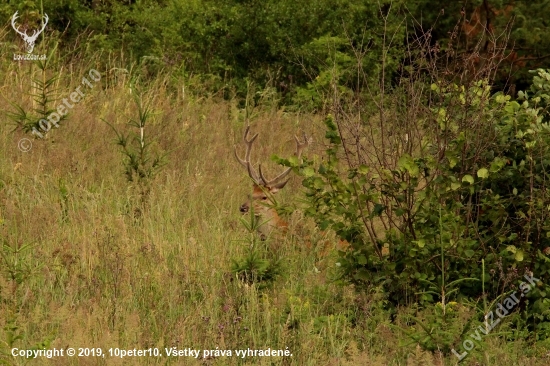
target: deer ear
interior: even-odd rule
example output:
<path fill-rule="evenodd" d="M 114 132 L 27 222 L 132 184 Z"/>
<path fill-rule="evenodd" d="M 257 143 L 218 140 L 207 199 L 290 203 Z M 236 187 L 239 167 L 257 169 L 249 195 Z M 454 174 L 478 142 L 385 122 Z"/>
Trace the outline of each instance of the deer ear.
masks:
<path fill-rule="evenodd" d="M 284 188 L 286 184 L 287 184 L 290 179 L 288 179 L 284 181 L 276 184 L 272 187 L 269 189 L 270 193 L 275 193 L 279 191 L 280 189 Z"/>
<path fill-rule="evenodd" d="M 253 183 L 253 192 L 256 193 L 262 193 L 264 190 L 261 186 L 255 183 Z"/>

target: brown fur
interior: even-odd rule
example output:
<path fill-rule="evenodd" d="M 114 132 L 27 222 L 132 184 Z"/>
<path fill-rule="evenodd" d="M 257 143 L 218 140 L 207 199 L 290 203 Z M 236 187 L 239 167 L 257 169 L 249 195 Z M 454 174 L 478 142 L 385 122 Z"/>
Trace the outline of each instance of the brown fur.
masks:
<path fill-rule="evenodd" d="M 266 187 L 255 184 L 253 186 L 253 191 L 248 200 L 241 205 L 240 208 L 241 213 L 245 214 L 249 212 L 251 204 L 253 208 L 254 214 L 258 219 L 260 224 L 258 231 L 263 241 L 272 233 L 274 228 L 282 229 L 285 232 L 288 228 L 288 223 L 280 218 L 274 206 L 275 202 L 272 196 L 275 194 L 286 185 L 287 181 L 273 187 Z"/>

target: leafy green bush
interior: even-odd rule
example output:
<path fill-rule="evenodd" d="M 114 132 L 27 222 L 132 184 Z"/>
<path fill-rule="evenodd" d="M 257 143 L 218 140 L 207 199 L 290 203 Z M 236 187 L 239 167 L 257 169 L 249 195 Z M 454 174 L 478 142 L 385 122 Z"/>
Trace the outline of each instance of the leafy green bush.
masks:
<path fill-rule="evenodd" d="M 311 165 L 302 170 L 309 200 L 308 214 L 313 217 L 322 229 L 330 228 L 350 244 L 350 249 L 342 252 L 338 263 L 342 280 L 352 283 L 359 289 L 382 285 L 390 301 L 397 304 L 448 302 L 452 299 L 495 299 L 501 295 L 516 290 L 524 274 L 531 274 L 542 281 L 520 303 L 532 328 L 543 338 L 550 336 L 547 329 L 550 323 L 548 281 L 550 274 L 550 197 L 548 190 L 550 159 L 550 127 L 548 123 L 548 103 L 550 99 L 550 72 L 538 69 L 531 90 L 520 94 L 518 101 L 499 92 L 492 95 L 486 82 L 478 82 L 467 88 L 452 84 L 444 85 L 436 83 L 431 86 L 431 104 L 424 117 L 414 127 L 423 128 L 418 145 L 394 158 L 395 163 L 366 164 L 349 156 L 354 154 L 342 122 L 329 115 L 325 121 L 328 144 L 325 161 L 318 166 Z"/>

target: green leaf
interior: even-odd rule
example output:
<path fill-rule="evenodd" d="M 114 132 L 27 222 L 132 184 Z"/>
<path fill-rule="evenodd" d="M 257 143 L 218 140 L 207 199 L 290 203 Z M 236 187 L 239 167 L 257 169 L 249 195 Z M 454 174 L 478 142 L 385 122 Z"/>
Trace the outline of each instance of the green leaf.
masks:
<path fill-rule="evenodd" d="M 466 249 L 468 250 L 464 250 L 466 251 L 464 252 L 467 257 L 470 258 L 474 256 L 475 255 L 475 251 L 471 249 Z"/>
<path fill-rule="evenodd" d="M 307 167 L 303 169 L 303 173 L 305 177 L 310 177 L 314 175 L 315 173 L 314 169 L 311 167 Z"/>
<path fill-rule="evenodd" d="M 369 280 L 370 276 L 370 273 L 364 269 L 362 268 L 358 270 L 354 276 L 356 279 L 365 281 Z"/>
<path fill-rule="evenodd" d="M 485 179 L 489 177 L 489 173 L 488 169 L 484 168 L 482 168 L 477 171 L 477 176 L 480 178 Z"/>
<path fill-rule="evenodd" d="M 374 207 L 373 214 L 376 217 L 380 216 L 381 214 L 384 210 L 386 206 L 381 204 L 376 203 Z"/>
<path fill-rule="evenodd" d="M 507 161 L 507 160 L 498 157 L 497 156 L 491 164 L 490 169 L 491 174 L 499 171 L 506 165 Z"/>
<path fill-rule="evenodd" d="M 423 248 L 425 245 L 426 244 L 424 239 L 419 239 L 421 240 L 414 241 L 412 242 L 418 245 L 420 247 L 418 248 Z"/>
<path fill-rule="evenodd" d="M 456 190 L 461 187 L 461 183 L 455 182 L 451 182 L 451 188 L 453 191 Z"/>
<path fill-rule="evenodd" d="M 458 162 L 458 159 L 457 158 L 453 156 L 449 156 L 448 158 L 449 162 L 449 166 L 450 168 L 454 168 Z"/>
<path fill-rule="evenodd" d="M 417 177 L 419 174 L 419 168 L 416 164 L 414 160 L 410 155 L 406 154 L 403 154 L 399 159 L 398 163 L 398 167 L 405 170 L 413 177 Z"/>
<path fill-rule="evenodd" d="M 317 177 L 316 179 L 315 177 L 313 184 L 314 188 L 319 189 L 320 189 L 324 188 L 325 184 L 323 180 L 322 179 Z"/>
<path fill-rule="evenodd" d="M 357 170 L 359 174 L 367 174 L 369 172 L 369 168 L 367 166 L 363 165 L 361 165 Z"/>
<path fill-rule="evenodd" d="M 462 182 L 467 182 L 471 184 L 474 184 L 474 178 L 470 175 L 466 175 L 462 178 Z"/>
<path fill-rule="evenodd" d="M 496 102 L 499 103 L 505 103 L 507 100 L 505 96 L 501 94 L 500 94 L 496 96 Z"/>
<path fill-rule="evenodd" d="M 296 166 L 300 165 L 300 162 L 297 156 L 292 156 L 288 158 L 288 160 L 291 164 L 291 166 Z"/>
<path fill-rule="evenodd" d="M 518 262 L 522 262 L 524 258 L 524 254 L 522 250 L 520 249 L 518 249 L 515 254 L 515 260 Z"/>

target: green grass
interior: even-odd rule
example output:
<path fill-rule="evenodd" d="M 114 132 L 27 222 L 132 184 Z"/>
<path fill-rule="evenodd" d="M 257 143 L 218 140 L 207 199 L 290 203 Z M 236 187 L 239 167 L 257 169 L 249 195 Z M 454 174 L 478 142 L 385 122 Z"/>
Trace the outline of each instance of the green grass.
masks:
<path fill-rule="evenodd" d="M 356 294 L 352 287 L 338 285 L 331 280 L 336 260 L 330 250 L 337 243 L 323 237 L 298 211 L 289 218 L 292 224 L 288 234 L 275 238 L 278 249 L 268 255 L 281 259 L 281 275 L 267 288 L 241 283 L 230 269 L 233 261 L 246 255 L 249 238 L 240 221 L 239 207 L 252 187 L 246 173 L 232 155 L 233 145 L 240 142 L 245 119 L 236 102 L 196 96 L 191 89 L 183 93 L 183 82 L 158 78 L 144 92 L 154 99 L 153 116 L 146 128 L 146 135 L 154 138 L 153 151 L 169 152 L 168 163 L 153 180 L 147 207 L 136 218 L 136 191 L 124 177 L 123 157 L 115 142 L 115 135 L 103 119 L 127 132 L 126 122 L 136 116 L 132 85 L 125 78 L 114 79 L 110 73 L 71 112 L 68 118 L 44 140 L 34 140 L 31 151 L 24 153 L 17 148 L 18 141 L 26 135 L 9 123 L 4 111 L 12 109 L 8 101 L 19 103 L 29 110 L 33 107 L 26 80 L 33 71 L 30 63 L 2 62 L 1 66 L 4 77 L 1 89 L 0 162 L 0 230 L 4 246 L 0 280 L 0 351 L 0 360 L 12 365 L 454 365 L 457 358 L 423 351 L 391 323 L 380 296 L 374 289 L 367 295 Z M 303 128 L 317 142 L 322 140 L 321 116 L 295 114 L 259 106 L 251 118 L 254 131 L 261 133 L 252 156 L 273 172 L 282 168 L 269 161 L 270 154 L 289 155 L 294 149 L 293 135 Z M 544 350 L 527 350 L 528 346 L 521 343 L 510 344 L 498 337 L 487 337 L 462 364 L 469 365 L 545 365 Z M 70 348 L 135 349 L 159 348 L 163 357 L 96 358 L 92 357 L 27 360 L 8 356 L 12 348 Z M 164 347 L 190 348 L 199 350 L 290 349 L 293 357 L 219 357 L 207 359 L 165 357 Z M 90 67 L 70 64 L 71 75 L 62 68 L 58 96 L 67 97 Z M 288 206 L 302 199 L 299 179 L 295 176 L 277 199 Z M 410 308 L 399 311 L 396 323 L 403 328 L 412 327 L 404 319 Z M 316 157 L 322 149 L 317 143 L 305 155 Z"/>

